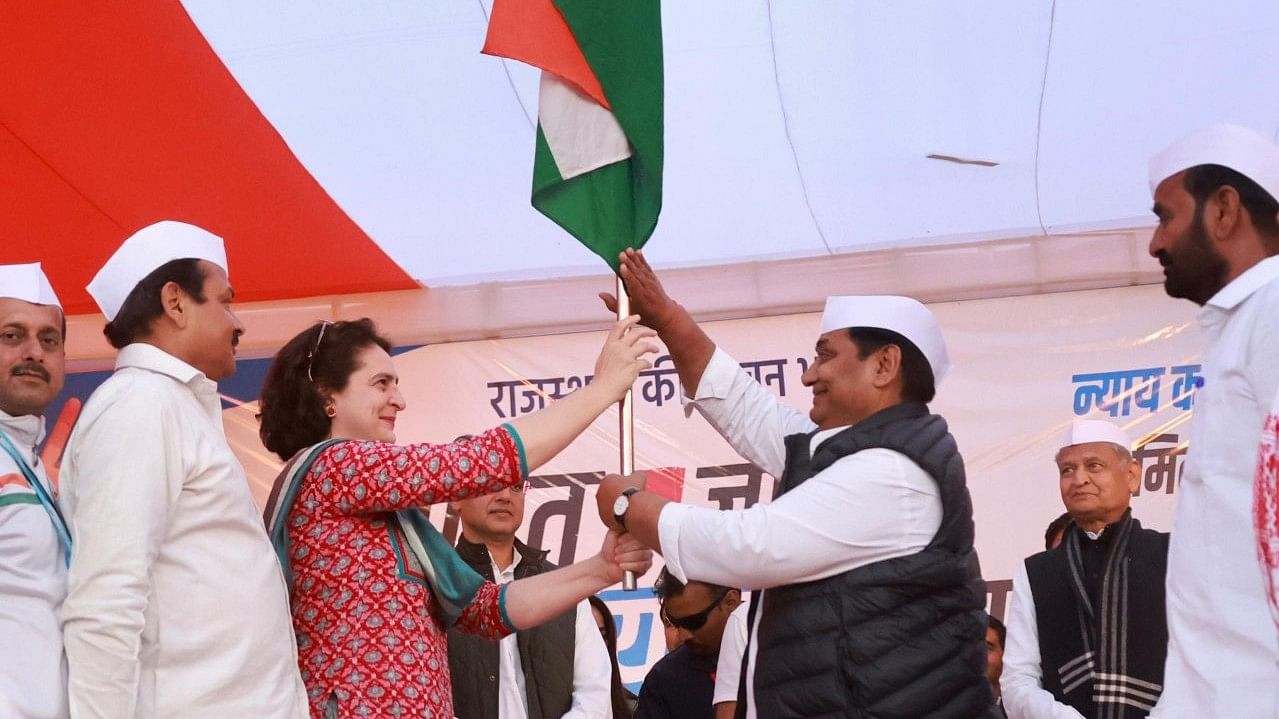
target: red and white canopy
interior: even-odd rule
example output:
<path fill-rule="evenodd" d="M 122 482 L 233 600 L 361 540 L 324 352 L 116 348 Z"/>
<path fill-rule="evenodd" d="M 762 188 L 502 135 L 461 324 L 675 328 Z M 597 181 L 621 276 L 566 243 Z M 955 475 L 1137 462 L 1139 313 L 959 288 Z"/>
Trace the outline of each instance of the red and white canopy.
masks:
<path fill-rule="evenodd" d="M 1228 120 L 1274 134 L 1279 121 L 1279 6 L 1269 0 L 1166 4 L 1004 0 L 978 4 L 809 2 L 805 3 L 665 2 L 666 168 L 664 211 L 647 253 L 658 266 L 690 268 L 673 275 L 694 306 L 722 314 L 813 308 L 827 292 L 886 289 L 937 298 L 1150 281 L 1155 265 L 1142 254 L 1150 218 L 1144 165 L 1150 155 L 1186 130 Z M 6 3 L 0 18 L 0 263 L 42 260 L 71 314 L 93 311 L 82 287 L 122 237 L 153 220 L 172 218 L 199 224 L 227 238 L 238 297 L 250 301 L 445 287 L 426 314 L 459 325 L 452 336 L 501 332 L 505 326 L 564 327 L 597 308 L 584 296 L 576 315 L 538 280 L 605 273 L 602 263 L 528 205 L 539 77 L 531 68 L 480 54 L 491 0 L 422 0 L 372 3 L 264 3 L 247 0 L 148 1 L 124 3 Z"/>

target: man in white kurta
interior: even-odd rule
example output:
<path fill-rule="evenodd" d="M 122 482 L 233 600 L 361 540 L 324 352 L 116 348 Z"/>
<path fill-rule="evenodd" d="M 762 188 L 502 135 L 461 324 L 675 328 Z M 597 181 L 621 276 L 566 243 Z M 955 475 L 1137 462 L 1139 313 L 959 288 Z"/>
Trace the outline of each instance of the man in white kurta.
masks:
<path fill-rule="evenodd" d="M 1279 261 L 1279 234 L 1275 227 L 1275 198 L 1279 196 L 1279 148 L 1267 138 L 1237 126 L 1215 126 L 1182 139 L 1151 160 L 1150 179 L 1159 223 L 1149 249 L 1164 264 L 1168 294 L 1202 304 L 1199 323 L 1205 346 L 1202 362 L 1202 384 L 1195 396 L 1189 444 L 1168 557 L 1167 594 L 1169 645 L 1163 693 L 1152 717 L 1279 717 L 1279 632 L 1270 616 L 1252 521 L 1254 472 L 1263 419 L 1279 385 Z"/>
<path fill-rule="evenodd" d="M 629 251 L 621 257 L 621 270 L 636 310 L 671 350 L 687 399 L 741 455 L 786 484 L 793 468 L 799 481 L 771 503 L 740 511 L 720 511 L 672 503 L 639 488 L 638 478 L 606 477 L 597 494 L 602 519 L 625 530 L 663 555 L 669 572 L 678 578 L 753 589 L 751 633 L 745 672 L 746 717 L 774 715 L 768 703 L 798 717 L 812 711 L 842 715 L 873 709 L 890 713 L 976 716 L 994 705 L 984 673 L 986 619 L 976 585 L 976 557 L 961 527 L 971 527 L 971 510 L 953 442 L 932 456 L 949 458 L 945 472 L 916 452 L 920 446 L 889 448 L 892 427 L 934 427 L 918 435 L 925 444 L 945 434 L 944 423 L 924 407 L 950 367 L 945 345 L 933 315 L 916 301 L 900 297 L 829 297 L 813 359 L 802 379 L 813 391 L 812 410 L 807 414 L 789 407 L 745 373 L 734 359 L 713 343 L 663 290 L 640 253 Z M 913 619 L 877 636 L 899 635 L 892 646 L 843 651 L 837 648 L 867 639 L 864 608 L 830 599 L 831 614 L 813 599 L 873 576 L 865 585 L 887 604 L 878 617 L 902 617 L 926 606 L 930 620 Z M 796 669 L 794 678 L 762 672 L 761 626 L 784 627 L 789 647 L 766 661 L 818 661 L 820 669 Z M 915 561 L 945 555 L 946 580 L 936 582 L 907 580 Z M 798 600 L 769 614 L 771 595 Z M 898 601 L 901 595 L 917 590 L 922 594 L 910 610 Z M 822 628 L 800 626 L 811 609 L 821 616 Z M 926 647 L 915 644 L 925 635 L 946 638 Z M 948 630 L 924 628 L 923 624 L 952 622 Z M 770 683 L 767 696 L 759 691 L 762 676 Z"/>
<path fill-rule="evenodd" d="M 231 293 L 221 239 L 192 226 L 165 221 L 131 236 L 88 288 L 109 320 L 108 337 L 121 346 L 114 373 L 91 397 L 71 438 L 63 468 L 66 507 L 76 540 L 63 616 L 73 717 L 249 717 L 299 719 L 307 716 L 307 700 L 298 669 L 287 591 L 244 474 L 225 437 L 216 381 L 234 370 L 233 348 L 242 329 L 230 310 Z"/>
<path fill-rule="evenodd" d="M 45 410 L 64 384 L 64 319 L 56 296 L 38 264 L 0 266 L 0 446 L 0 563 L 0 719 L 57 719 L 67 717 L 65 665 L 58 612 L 65 594 L 67 557 L 66 526 L 57 508 L 57 489 L 38 450 L 46 435 Z"/>
<path fill-rule="evenodd" d="M 841 459 L 793 492 L 740 513 L 671 503 L 662 511 L 659 526 L 662 554 L 668 570 L 682 581 L 692 578 L 712 583 L 764 588 L 827 578 L 875 562 L 920 552 L 936 534 L 943 513 L 936 483 L 920 468 L 903 455 L 888 449 L 870 449 Z M 689 406 L 698 410 L 728 441 L 738 453 L 774 477 L 782 477 L 785 461 L 784 436 L 816 430 L 816 425 L 804 413 L 785 406 L 722 349 L 717 349 Z M 755 717 L 754 683 L 757 643 L 751 643 L 747 663 L 747 717 Z M 816 433 L 811 440 L 813 449 L 846 427 L 836 427 Z M 751 631 L 757 631 L 761 615 L 757 615 Z M 761 603 L 765 592 L 756 592 Z"/>

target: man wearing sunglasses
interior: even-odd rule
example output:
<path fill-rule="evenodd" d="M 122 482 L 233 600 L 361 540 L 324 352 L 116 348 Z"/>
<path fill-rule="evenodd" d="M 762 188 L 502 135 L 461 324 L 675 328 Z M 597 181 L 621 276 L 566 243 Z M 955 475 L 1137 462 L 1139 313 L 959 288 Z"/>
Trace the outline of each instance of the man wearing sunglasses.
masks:
<path fill-rule="evenodd" d="M 739 695 L 738 716 L 780 719 L 826 716 L 887 716 L 967 719 L 988 715 L 995 700 L 985 674 L 985 592 L 975 551 L 972 509 L 961 456 L 944 420 L 927 408 L 951 363 L 935 316 L 917 300 L 896 296 L 828 297 L 813 357 L 800 379 L 814 393 L 808 414 L 788 406 L 752 378 L 696 324 L 688 312 L 668 296 L 640 252 L 628 250 L 620 256 L 620 271 L 635 310 L 670 350 L 686 398 L 739 453 L 779 480 L 778 498 L 737 512 L 677 504 L 644 489 L 643 474 L 605 477 L 596 493 L 599 513 L 606 526 L 620 527 L 663 556 L 672 576 L 754 589 L 748 623 L 750 638 Z"/>
<path fill-rule="evenodd" d="M 468 719 L 588 718 L 608 716 L 611 711 L 612 661 L 585 600 L 574 610 L 536 627 L 516 632 L 496 642 L 453 629 L 449 633 L 449 656 L 455 714 Z M 544 551 L 526 544 L 515 537 L 523 519 L 529 483 L 525 483 L 495 493 L 449 504 L 460 520 L 461 532 L 456 548 L 461 558 L 486 579 L 502 584 L 556 569 Z"/>
<path fill-rule="evenodd" d="M 729 615 L 742 603 L 738 589 L 695 581 L 683 583 L 664 569 L 653 587 L 660 601 L 663 618 L 677 631 L 682 644 L 655 664 L 645 679 L 641 689 L 634 719 L 712 719 L 715 677 L 722 638 Z"/>

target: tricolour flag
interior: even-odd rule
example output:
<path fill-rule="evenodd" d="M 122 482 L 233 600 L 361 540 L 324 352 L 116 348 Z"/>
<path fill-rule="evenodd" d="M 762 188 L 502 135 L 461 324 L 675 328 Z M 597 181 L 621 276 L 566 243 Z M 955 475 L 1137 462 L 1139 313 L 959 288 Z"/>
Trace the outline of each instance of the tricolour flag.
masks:
<path fill-rule="evenodd" d="M 495 0 L 483 53 L 524 62 L 542 69 L 532 195 L 532 205 L 617 269 L 617 255 L 626 247 L 641 248 L 655 228 L 661 206 L 663 151 L 663 71 L 659 0 Z"/>

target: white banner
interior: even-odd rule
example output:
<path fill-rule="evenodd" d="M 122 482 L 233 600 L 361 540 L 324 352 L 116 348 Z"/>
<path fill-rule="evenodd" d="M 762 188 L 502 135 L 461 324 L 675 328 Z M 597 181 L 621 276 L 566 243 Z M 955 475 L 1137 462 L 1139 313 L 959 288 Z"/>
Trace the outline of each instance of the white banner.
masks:
<path fill-rule="evenodd" d="M 1197 369 L 1199 345 L 1194 305 L 1168 299 L 1159 285 L 931 305 L 945 334 L 955 366 L 931 408 L 948 420 L 965 459 L 975 510 L 978 550 L 990 589 L 990 611 L 1002 617 L 1015 563 L 1042 549 L 1045 526 L 1063 511 L 1053 459 L 1060 435 L 1072 418 L 1085 416 L 1112 419 L 1127 429 L 1143 462 L 1141 487 L 1133 502 L 1134 513 L 1147 527 L 1170 529 Z M 463 433 L 475 433 L 543 407 L 547 399 L 569 393 L 588 381 L 604 334 L 588 333 L 422 347 L 396 356 L 408 407 L 398 422 L 400 442 L 446 442 Z M 683 416 L 677 377 L 669 358 L 663 355 L 635 386 L 637 468 L 666 468 L 665 478 L 682 482 L 682 501 L 725 509 L 740 509 L 771 498 L 775 481 L 740 458 L 699 415 Z M 534 473 L 521 534 L 530 544 L 551 550 L 550 560 L 564 565 L 596 552 L 603 535 L 593 499 L 600 474 L 618 468 L 617 415 L 612 409 L 552 462 Z M 807 410 L 811 395 L 799 380 L 818 335 L 818 314 L 706 323 L 707 333 L 786 403 Z M 665 651 L 651 591 L 660 561 L 632 594 L 615 588 L 604 595 L 620 621 L 619 652 L 625 682 L 635 684 Z M 250 405 L 227 411 L 227 430 L 261 494 L 278 466 L 258 445 Z M 431 508 L 432 517 L 451 539 L 457 535 L 456 522 L 442 505 Z"/>

